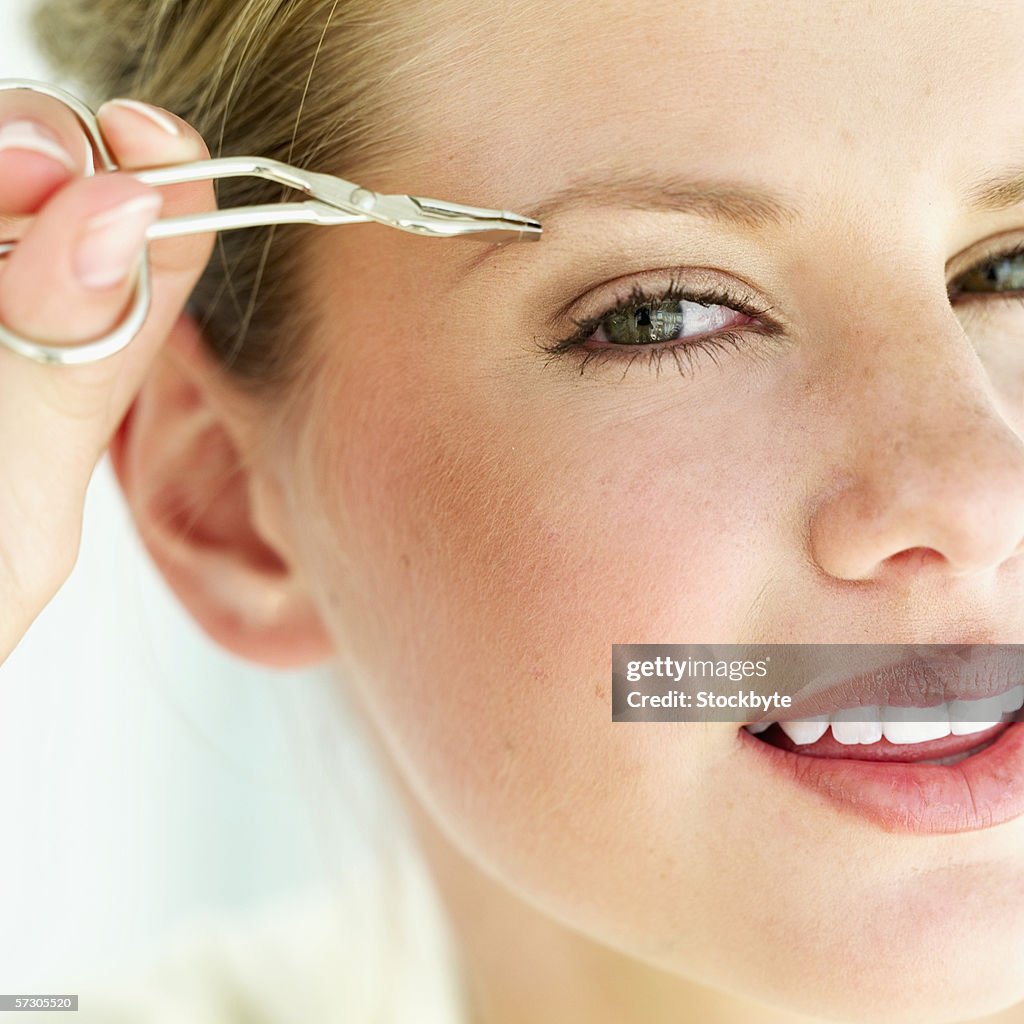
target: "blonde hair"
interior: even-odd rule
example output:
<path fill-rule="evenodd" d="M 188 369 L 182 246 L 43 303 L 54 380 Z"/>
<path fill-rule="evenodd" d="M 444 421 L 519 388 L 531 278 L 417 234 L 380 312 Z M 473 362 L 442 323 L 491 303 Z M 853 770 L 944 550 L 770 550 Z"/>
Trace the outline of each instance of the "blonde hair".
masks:
<path fill-rule="evenodd" d="M 415 150 L 415 142 L 401 124 L 402 103 L 417 80 L 416 67 L 427 54 L 397 60 L 392 55 L 408 54 L 412 0 L 43 0 L 33 13 L 32 26 L 42 53 L 63 80 L 69 79 L 92 106 L 118 96 L 143 100 L 173 111 L 201 132 L 213 155 L 260 154 L 355 180 L 381 174 Z M 290 226 L 223 233 L 190 302 L 211 350 L 241 386 L 256 394 L 280 396 L 302 374 L 304 345 L 314 323 L 309 302 L 301 299 L 305 264 L 300 252 L 309 227 Z M 257 179 L 229 179 L 218 183 L 218 201 L 221 206 L 270 202 L 296 193 Z"/>

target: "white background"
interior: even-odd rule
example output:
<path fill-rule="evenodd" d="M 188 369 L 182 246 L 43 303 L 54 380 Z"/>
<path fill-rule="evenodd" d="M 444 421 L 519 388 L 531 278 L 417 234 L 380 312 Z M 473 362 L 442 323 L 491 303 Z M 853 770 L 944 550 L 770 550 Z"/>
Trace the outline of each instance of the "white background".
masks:
<path fill-rule="evenodd" d="M 105 456 L 89 489 L 82 551 L 72 576 L 0 670 L 0 992 L 65 990 L 68 973 L 143 959 L 202 915 L 231 915 L 337 876 L 363 823 L 337 811 L 351 795 L 332 780 L 352 780 L 359 770 L 358 756 L 334 706 L 334 687 L 323 673 L 264 672 L 216 648 L 184 613 L 141 549 Z M 21 25 L 29 0 L 0 0 L 0 77 L 46 78 Z"/>

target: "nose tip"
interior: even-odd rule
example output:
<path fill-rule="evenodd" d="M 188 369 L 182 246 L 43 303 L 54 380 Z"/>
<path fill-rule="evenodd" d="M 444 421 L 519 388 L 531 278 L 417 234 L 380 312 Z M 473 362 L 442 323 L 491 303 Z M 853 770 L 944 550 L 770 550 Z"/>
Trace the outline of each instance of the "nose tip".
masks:
<path fill-rule="evenodd" d="M 944 437 L 941 444 L 920 434 L 906 442 L 875 449 L 846 484 L 822 503 L 812 517 L 810 537 L 813 559 L 824 572 L 843 580 L 906 580 L 921 575 L 969 576 L 989 572 L 1024 552 L 1024 442 L 1000 419 L 989 418 L 987 422 Z"/>

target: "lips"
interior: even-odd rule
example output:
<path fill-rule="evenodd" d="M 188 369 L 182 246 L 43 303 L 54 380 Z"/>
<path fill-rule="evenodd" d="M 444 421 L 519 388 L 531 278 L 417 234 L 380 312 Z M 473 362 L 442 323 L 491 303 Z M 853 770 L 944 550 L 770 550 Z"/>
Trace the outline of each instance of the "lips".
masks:
<path fill-rule="evenodd" d="M 1024 723 L 1001 724 L 973 737 L 954 737 L 943 746 L 919 751 L 931 754 L 940 749 L 948 751 L 964 742 L 978 745 L 949 756 L 954 763 L 940 764 L 898 760 L 908 752 L 897 744 L 877 751 L 882 757 L 864 756 L 870 747 L 852 748 L 860 751 L 856 756 L 816 756 L 762 740 L 745 729 L 736 731 L 741 755 L 756 760 L 755 769 L 775 776 L 783 786 L 790 786 L 846 814 L 853 815 L 885 831 L 912 834 L 960 833 L 994 827 L 1024 814 Z"/>
<path fill-rule="evenodd" d="M 791 784 L 888 831 L 919 833 L 949 833 L 987 828 L 1024 815 L 1024 660 L 1017 645 L 1007 648 L 947 648 L 934 656 L 906 659 L 838 680 L 817 681 L 797 694 L 786 721 L 750 723 L 739 731 L 742 749 Z"/>

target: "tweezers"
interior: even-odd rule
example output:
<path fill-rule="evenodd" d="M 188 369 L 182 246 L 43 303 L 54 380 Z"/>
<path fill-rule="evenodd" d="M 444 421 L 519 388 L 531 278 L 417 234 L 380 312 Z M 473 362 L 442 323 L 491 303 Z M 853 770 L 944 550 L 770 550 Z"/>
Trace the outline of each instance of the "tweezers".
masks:
<path fill-rule="evenodd" d="M 380 194 L 334 175 L 311 172 L 276 160 L 257 156 L 237 156 L 125 171 L 141 183 L 157 186 L 243 176 L 262 178 L 296 190 L 309 198 L 299 201 L 228 208 L 158 220 L 147 229 L 147 241 L 187 235 L 279 224 L 334 225 L 371 222 L 430 237 L 517 241 L 537 241 L 541 235 L 541 223 L 508 211 L 484 208 L 406 194 Z M 75 344 L 48 346 L 17 335 L 0 324 L 0 342 L 17 353 L 44 364 L 78 364 L 97 361 L 123 349 L 139 333 L 149 311 L 152 290 L 146 249 L 140 258 L 133 302 L 125 316 L 107 335 Z M 93 165 L 86 174 L 119 170 L 102 136 L 95 113 L 78 98 L 52 84 L 26 79 L 0 79 L 0 90 L 25 89 L 51 96 L 65 104 L 78 119 L 93 149 Z M 0 243 L 0 259 L 16 249 L 17 242 Z"/>

